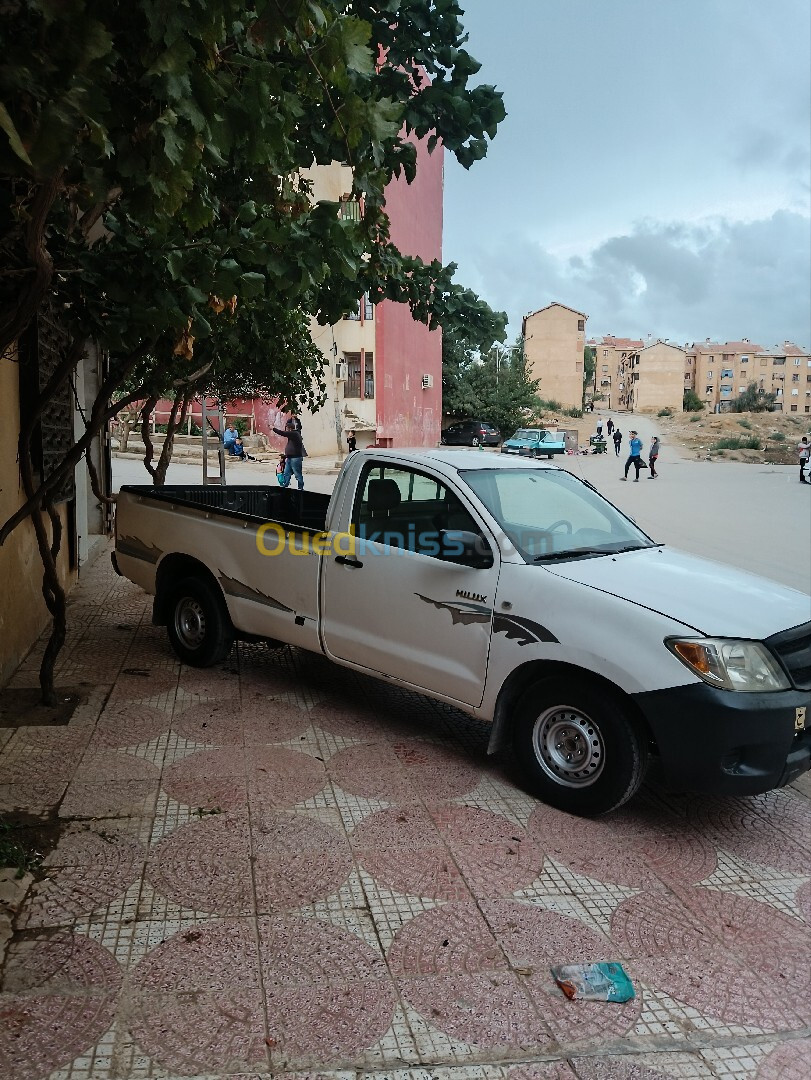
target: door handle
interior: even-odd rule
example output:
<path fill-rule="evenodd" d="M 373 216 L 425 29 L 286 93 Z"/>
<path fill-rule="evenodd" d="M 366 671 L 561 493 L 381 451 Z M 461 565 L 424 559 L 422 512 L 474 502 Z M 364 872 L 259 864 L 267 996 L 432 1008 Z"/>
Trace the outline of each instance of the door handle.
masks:
<path fill-rule="evenodd" d="M 363 568 L 363 562 L 346 556 L 339 555 L 335 557 L 335 562 L 339 564 L 355 568 Z"/>

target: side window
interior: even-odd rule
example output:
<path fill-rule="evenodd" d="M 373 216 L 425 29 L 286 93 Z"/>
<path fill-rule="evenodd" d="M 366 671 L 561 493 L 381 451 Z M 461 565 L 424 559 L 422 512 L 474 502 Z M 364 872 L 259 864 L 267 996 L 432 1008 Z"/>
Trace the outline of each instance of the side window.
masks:
<path fill-rule="evenodd" d="M 444 561 L 479 567 L 492 565 L 492 553 L 479 525 L 457 496 L 440 481 L 419 471 L 397 466 L 370 464 L 363 473 L 356 498 L 353 516 L 353 523 L 359 539 L 383 545 L 395 557 L 398 551 L 410 551 Z M 461 533 L 475 534 L 479 539 L 474 552 L 466 547 Z"/>

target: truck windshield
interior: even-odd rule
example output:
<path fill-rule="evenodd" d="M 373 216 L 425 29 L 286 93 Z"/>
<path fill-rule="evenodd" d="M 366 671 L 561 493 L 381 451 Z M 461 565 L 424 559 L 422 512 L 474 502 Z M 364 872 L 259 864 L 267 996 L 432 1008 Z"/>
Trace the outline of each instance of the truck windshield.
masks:
<path fill-rule="evenodd" d="M 549 469 L 480 469 L 461 472 L 465 481 L 498 522 L 527 562 L 562 561 L 566 559 L 594 557 L 656 546 L 635 524 L 590 487 L 566 471 Z"/>
<path fill-rule="evenodd" d="M 519 429 L 513 437 L 513 439 L 525 441 L 540 441 L 542 435 L 540 431 L 531 429 Z"/>

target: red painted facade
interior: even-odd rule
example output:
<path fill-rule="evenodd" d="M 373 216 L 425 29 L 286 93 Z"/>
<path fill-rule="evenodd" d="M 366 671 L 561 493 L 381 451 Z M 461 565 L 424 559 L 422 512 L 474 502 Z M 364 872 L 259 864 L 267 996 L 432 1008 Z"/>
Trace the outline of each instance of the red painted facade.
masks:
<path fill-rule="evenodd" d="M 378 444 L 397 446 L 431 446 L 439 443 L 442 413 L 442 347 L 440 330 L 429 331 L 425 325 L 414 320 L 407 306 L 386 301 L 376 307 L 376 412 Z M 429 155 L 425 140 L 417 144 L 417 171 L 415 180 L 409 185 L 401 178 L 393 181 L 386 191 L 386 208 L 390 219 L 392 242 L 405 254 L 420 256 L 426 263 L 442 257 L 443 197 L 443 149 L 440 145 Z M 433 377 L 433 387 L 422 389 L 422 375 Z"/>

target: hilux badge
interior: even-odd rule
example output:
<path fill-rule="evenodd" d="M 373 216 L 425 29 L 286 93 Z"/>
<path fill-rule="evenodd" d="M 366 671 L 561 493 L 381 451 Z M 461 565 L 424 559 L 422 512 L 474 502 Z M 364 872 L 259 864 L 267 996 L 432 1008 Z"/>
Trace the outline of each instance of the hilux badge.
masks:
<path fill-rule="evenodd" d="M 486 602 L 486 594 L 479 594 L 463 590 L 457 590 L 455 596 L 472 601 L 483 603 Z"/>
<path fill-rule="evenodd" d="M 806 719 L 806 706 L 800 706 L 795 709 L 795 731 L 801 731 L 805 729 Z"/>

